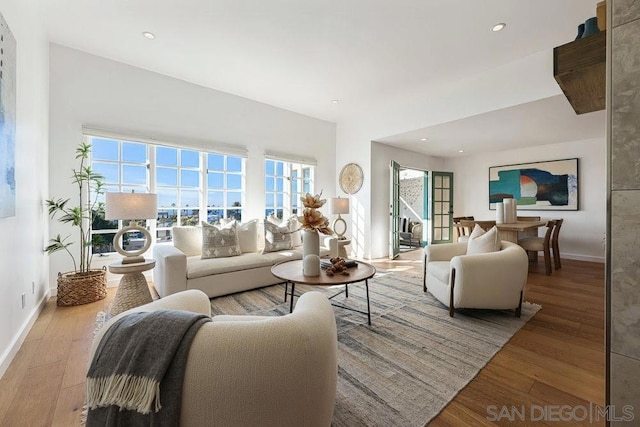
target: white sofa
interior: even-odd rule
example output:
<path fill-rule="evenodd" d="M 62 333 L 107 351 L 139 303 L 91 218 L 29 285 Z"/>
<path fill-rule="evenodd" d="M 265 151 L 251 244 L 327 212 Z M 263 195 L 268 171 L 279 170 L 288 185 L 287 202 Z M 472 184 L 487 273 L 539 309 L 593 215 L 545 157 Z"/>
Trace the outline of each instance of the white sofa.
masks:
<path fill-rule="evenodd" d="M 213 321 L 203 325 L 196 334 L 188 355 L 183 385 L 180 427 L 211 425 L 234 426 L 327 426 L 331 424 L 335 401 L 337 378 L 337 336 L 334 312 L 326 297 L 318 292 L 307 292 L 300 297 L 292 314 L 278 317 L 238 316 L 214 316 Z M 109 321 L 96 334 L 91 352 L 91 361 L 101 338 L 115 320 L 130 312 L 150 311 L 162 309 L 183 310 L 210 315 L 210 301 L 203 292 L 192 290 L 175 294 L 120 314 Z"/>
<path fill-rule="evenodd" d="M 274 252 L 262 253 L 264 238 L 263 228 L 259 225 L 249 233 L 240 231 L 238 233 L 242 255 L 220 258 L 201 259 L 202 228 L 197 226 L 173 227 L 173 242 L 156 245 L 153 250 L 153 256 L 156 262 L 153 272 L 153 284 L 161 298 L 162 297 L 190 289 L 198 289 L 206 293 L 210 298 L 253 289 L 282 282 L 271 274 L 271 267 L 277 263 L 288 260 L 302 259 L 302 246 L 297 245 L 292 248 Z M 321 236 L 321 255 L 337 255 L 338 245 L 335 236 Z M 293 244 L 300 243 L 294 237 Z M 258 244 L 254 244 L 254 239 Z"/>
<path fill-rule="evenodd" d="M 528 270 L 528 257 L 524 249 L 514 243 L 502 241 L 499 251 L 479 254 L 466 255 L 468 242 L 432 245 L 425 248 L 424 275 L 423 287 L 442 303 L 449 308 L 449 314 L 453 317 L 455 308 L 516 309 L 516 316 L 520 317 L 523 290 L 527 280 Z"/>

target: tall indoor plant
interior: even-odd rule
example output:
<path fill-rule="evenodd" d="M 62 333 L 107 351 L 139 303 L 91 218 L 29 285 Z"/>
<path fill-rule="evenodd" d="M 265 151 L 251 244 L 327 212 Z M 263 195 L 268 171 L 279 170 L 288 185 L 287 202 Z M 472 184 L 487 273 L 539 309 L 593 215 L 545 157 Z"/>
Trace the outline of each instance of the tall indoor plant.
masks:
<path fill-rule="evenodd" d="M 79 305 L 103 299 L 106 295 L 106 271 L 102 269 L 91 269 L 92 251 L 92 227 L 95 217 L 103 211 L 103 204 L 98 202 L 98 196 L 104 193 L 103 176 L 92 171 L 91 167 L 88 163 L 91 145 L 82 141 L 76 149 L 76 159 L 80 160 L 79 169 L 73 169 L 72 182 L 77 186 L 78 196 L 78 205 L 70 206 L 70 199 L 59 198 L 46 200 L 50 219 L 56 218 L 59 222 L 73 225 L 78 228 L 80 249 L 79 262 L 69 248 L 74 242 L 68 240 L 70 236 L 63 237 L 59 234 L 54 238 L 50 239 L 50 243 L 44 250 L 49 254 L 62 250 L 66 251 L 73 261 L 74 271 L 64 273 L 58 273 L 58 305 Z"/>

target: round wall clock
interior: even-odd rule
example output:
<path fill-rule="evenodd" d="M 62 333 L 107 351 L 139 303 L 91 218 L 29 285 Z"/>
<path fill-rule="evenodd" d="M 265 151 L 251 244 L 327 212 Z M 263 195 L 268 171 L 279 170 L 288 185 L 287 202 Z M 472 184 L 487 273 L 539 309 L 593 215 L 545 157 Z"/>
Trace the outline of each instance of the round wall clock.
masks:
<path fill-rule="evenodd" d="M 354 163 L 347 163 L 342 169 L 339 176 L 339 184 L 342 190 L 343 191 L 348 194 L 353 194 L 357 193 L 360 189 L 363 183 L 363 172 L 361 168 L 358 164 Z"/>

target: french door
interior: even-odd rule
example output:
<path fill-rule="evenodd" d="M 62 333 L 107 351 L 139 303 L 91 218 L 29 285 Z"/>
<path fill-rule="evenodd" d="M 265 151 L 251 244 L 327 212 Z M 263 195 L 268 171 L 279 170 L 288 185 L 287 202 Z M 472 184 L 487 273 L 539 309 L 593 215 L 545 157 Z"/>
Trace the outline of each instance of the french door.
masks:
<path fill-rule="evenodd" d="M 400 250 L 400 241 L 399 237 L 400 227 L 400 206 L 399 202 L 400 192 L 400 165 L 396 162 L 392 160 L 390 164 L 390 222 L 389 227 L 390 231 L 389 248 L 389 258 L 392 259 L 396 258 L 399 254 Z"/>
<path fill-rule="evenodd" d="M 430 174 L 431 180 L 430 193 L 431 205 L 431 217 L 430 244 L 445 243 L 452 243 L 453 191 L 453 173 L 449 172 L 433 172 Z"/>

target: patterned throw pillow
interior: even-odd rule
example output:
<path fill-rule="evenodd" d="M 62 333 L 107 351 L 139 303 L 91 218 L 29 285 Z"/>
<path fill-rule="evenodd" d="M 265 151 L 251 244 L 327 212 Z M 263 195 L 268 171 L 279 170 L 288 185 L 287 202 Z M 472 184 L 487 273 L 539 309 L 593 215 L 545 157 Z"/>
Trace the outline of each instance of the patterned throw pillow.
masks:
<path fill-rule="evenodd" d="M 264 241 L 265 245 L 262 253 L 273 252 L 286 249 L 292 249 L 292 244 L 290 226 L 288 221 L 279 226 L 266 219 L 263 221 L 264 225 L 264 233 L 265 237 Z"/>
<path fill-rule="evenodd" d="M 223 227 L 219 227 L 202 221 L 202 246 L 201 259 L 229 257 L 234 256 L 241 255 L 241 251 L 237 231 L 237 226 L 235 221 Z"/>

